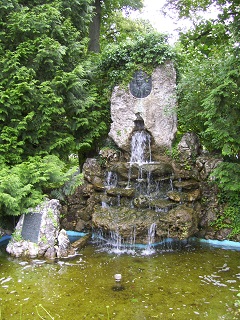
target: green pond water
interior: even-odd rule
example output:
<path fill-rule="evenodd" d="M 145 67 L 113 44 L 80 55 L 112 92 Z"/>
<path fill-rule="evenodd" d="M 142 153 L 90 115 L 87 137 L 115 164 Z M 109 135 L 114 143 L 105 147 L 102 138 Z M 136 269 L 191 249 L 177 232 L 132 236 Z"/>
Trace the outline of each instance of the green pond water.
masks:
<path fill-rule="evenodd" d="M 234 304 L 236 300 L 240 282 L 240 252 L 207 247 L 205 246 L 189 247 L 171 252 L 156 252 L 151 255 L 144 256 L 140 253 L 134 255 L 106 253 L 93 245 L 89 245 L 76 256 L 70 259 L 57 260 L 51 263 L 37 260 L 27 261 L 10 257 L 6 254 L 4 249 L 0 247 L 0 320 L 17 319 L 25 320 L 36 319 L 62 319 L 66 320 L 91 319 L 121 320 L 168 319 L 186 320 L 195 319 L 238 319 L 237 308 Z M 120 283 L 115 283 L 114 276 L 117 272 L 123 276 Z"/>

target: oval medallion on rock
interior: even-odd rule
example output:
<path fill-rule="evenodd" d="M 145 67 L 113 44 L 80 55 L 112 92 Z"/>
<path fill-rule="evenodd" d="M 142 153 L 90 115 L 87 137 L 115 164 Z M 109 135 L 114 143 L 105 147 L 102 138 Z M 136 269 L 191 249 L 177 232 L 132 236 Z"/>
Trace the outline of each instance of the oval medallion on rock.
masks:
<path fill-rule="evenodd" d="M 152 80 L 145 72 L 141 71 L 136 71 L 133 76 L 133 78 L 131 82 L 130 83 L 130 91 L 133 96 L 139 98 L 144 98 L 148 96 L 151 92 L 152 88 Z"/>

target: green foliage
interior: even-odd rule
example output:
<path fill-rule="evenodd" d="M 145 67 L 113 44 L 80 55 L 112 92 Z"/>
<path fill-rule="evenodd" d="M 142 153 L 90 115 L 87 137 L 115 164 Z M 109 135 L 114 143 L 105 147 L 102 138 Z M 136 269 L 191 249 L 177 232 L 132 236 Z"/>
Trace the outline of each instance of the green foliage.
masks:
<path fill-rule="evenodd" d="M 180 97 L 179 106 L 179 123 L 182 131 L 194 131 L 200 136 L 203 143 L 209 151 L 219 150 L 223 155 L 234 156 L 238 154 L 240 147 L 240 140 L 238 132 L 240 132 L 239 109 L 239 100 L 240 96 L 239 87 L 239 73 L 240 69 L 236 58 L 227 52 L 218 57 L 207 57 L 203 59 L 194 60 L 191 65 L 187 67 L 180 80 L 178 88 Z"/>
<path fill-rule="evenodd" d="M 139 34 L 133 39 L 127 39 L 119 44 L 112 44 L 106 47 L 101 57 L 101 61 L 99 67 L 102 72 L 105 73 L 106 80 L 113 86 L 122 83 L 129 83 L 135 70 L 141 69 L 151 73 L 154 67 L 162 63 L 168 59 L 172 59 L 174 56 L 174 52 L 167 42 L 167 37 L 156 32 L 152 32 L 147 34 Z"/>
<path fill-rule="evenodd" d="M 240 163 L 236 162 L 221 162 L 217 167 L 211 175 L 212 179 L 214 179 L 217 183 L 219 187 L 223 192 L 227 192 L 232 191 L 235 193 L 239 193 L 240 195 Z"/>
<path fill-rule="evenodd" d="M 220 215 L 217 219 L 212 225 L 218 229 L 228 228 L 233 230 L 231 232 L 228 236 L 229 238 L 233 238 L 233 237 L 240 234 L 240 212 L 239 208 L 240 202 L 239 200 L 238 207 L 230 205 L 230 204 L 227 205 L 222 215 Z"/>
<path fill-rule="evenodd" d="M 96 102 L 99 98 L 95 87 L 92 83 L 92 65 L 88 63 L 86 57 L 87 48 L 86 27 L 91 19 L 92 5 L 90 0 L 80 1 L 67 1 L 63 0 L 47 1 L 20 1 L 8 6 L 1 5 L 6 9 L 6 14 L 0 21 L 1 32 L 0 39 L 0 154 L 10 166 L 26 160 L 28 156 L 55 154 L 66 160 L 71 153 L 81 153 L 92 149 L 102 135 L 106 133 L 106 108 Z"/>
<path fill-rule="evenodd" d="M 239 32 L 235 27 L 237 20 L 239 8 L 233 1 L 231 4 L 226 1 L 212 0 L 195 1 L 187 0 L 168 0 L 169 4 L 177 10 L 180 16 L 189 16 L 197 10 L 201 9 L 205 10 L 212 4 L 219 6 L 219 15 L 218 19 L 212 20 L 202 20 L 196 24 L 190 31 L 181 34 L 180 41 L 177 49 L 181 52 L 178 56 L 178 83 L 179 105 L 178 111 L 179 123 L 182 132 L 193 131 L 197 133 L 205 147 L 211 151 L 216 151 L 220 153 L 224 156 L 229 156 L 236 157 L 240 149 L 240 142 L 238 134 L 240 127 L 239 117 L 240 113 L 239 106 L 239 100 L 240 96 L 239 87 L 240 82 L 239 77 L 240 68 L 239 65 Z"/>
<path fill-rule="evenodd" d="M 62 187 L 60 188 L 55 189 L 51 191 L 51 196 L 62 201 L 67 201 L 67 197 L 73 194 L 74 194 L 75 191 L 77 187 L 81 185 L 83 181 L 83 175 L 79 173 L 79 170 L 76 170 L 76 165 L 75 167 L 71 167 L 70 169 L 66 171 L 65 175 L 66 179 Z"/>
<path fill-rule="evenodd" d="M 236 156 L 240 149 L 240 138 L 238 132 L 240 132 L 240 123 L 239 119 L 240 113 L 239 107 L 240 91 L 239 89 L 240 81 L 239 75 L 240 67 L 235 57 L 227 58 L 226 56 L 226 60 L 221 62 L 221 66 L 218 65 L 218 69 L 216 70 L 217 76 L 213 81 L 212 87 L 208 96 L 204 99 L 202 104 L 203 108 L 202 118 L 203 118 L 205 122 L 206 130 L 203 135 L 204 141 L 212 141 L 213 148 L 220 150 L 223 156 Z"/>
<path fill-rule="evenodd" d="M 229 228 L 232 229 L 232 230 L 228 237 L 232 238 L 235 236 L 240 234 L 240 196 L 238 192 L 229 191 L 223 190 L 221 190 L 219 201 L 224 205 L 224 209 L 223 214 L 219 215 L 217 219 L 213 224 L 217 229 Z"/>
<path fill-rule="evenodd" d="M 122 11 L 114 11 L 108 16 L 107 21 L 103 21 L 101 28 L 101 47 L 103 49 L 111 43 L 119 43 L 130 39 L 134 40 L 137 35 L 142 34 L 146 34 L 155 31 L 148 21 L 142 20 L 133 20 L 124 15 Z"/>
<path fill-rule="evenodd" d="M 175 0 L 167 0 L 167 4 L 164 6 L 173 11 L 177 12 L 179 18 L 190 18 L 193 20 L 197 21 L 199 17 L 199 13 L 208 11 L 214 9 L 218 11 L 218 20 L 227 25 L 232 27 L 232 26 L 236 27 L 236 31 L 239 24 L 239 2 L 234 0 Z"/>
<path fill-rule="evenodd" d="M 219 228 L 233 228 L 230 237 L 240 233 L 240 221 L 239 214 L 240 200 L 238 195 L 240 190 L 240 139 L 239 135 L 240 129 L 240 110 L 239 106 L 240 94 L 239 42 L 239 6 L 236 1 L 214 0 L 168 0 L 168 6 L 177 11 L 180 17 L 190 17 L 195 23 L 193 28 L 187 32 L 181 34 L 177 48 L 180 53 L 178 57 L 178 94 L 179 98 L 178 117 L 179 128 L 182 133 L 193 131 L 200 137 L 202 143 L 206 149 L 223 157 L 225 161 L 220 164 L 212 174 L 212 178 L 220 190 L 220 200 L 224 208 L 224 213 L 218 217 L 215 225 Z M 213 20 L 199 20 L 197 17 L 199 10 L 206 11 L 211 5 L 215 5 L 219 11 L 218 19 Z"/>
<path fill-rule="evenodd" d="M 213 225 L 218 229 L 227 228 L 231 228 L 232 230 L 229 236 L 230 238 L 236 235 L 240 234 L 240 164 L 236 162 L 222 162 L 216 168 L 211 175 L 211 179 L 218 185 L 220 191 L 219 196 L 219 201 L 224 207 L 223 214 L 219 215 L 219 216 Z"/>
<path fill-rule="evenodd" d="M 104 10 L 105 15 L 106 13 L 110 14 L 112 11 L 117 10 L 123 9 L 128 10 L 134 10 L 141 9 L 143 6 L 143 1 L 141 0 L 105 0 L 104 3 L 103 7 L 105 11 Z"/>
<path fill-rule="evenodd" d="M 13 241 L 18 242 L 22 241 L 23 239 L 21 233 L 21 231 L 17 230 L 15 230 L 12 234 L 11 236 L 13 240 Z"/>
<path fill-rule="evenodd" d="M 100 46 L 101 38 L 105 39 L 105 35 L 113 32 L 116 37 L 116 30 L 118 33 L 119 29 L 113 17 L 124 11 L 125 14 L 128 14 L 130 11 L 139 9 L 143 7 L 143 0 L 96 0 L 93 1 L 94 9 L 92 20 L 89 26 L 89 45 L 88 47 L 90 52 L 99 53 L 100 51 Z"/>
<path fill-rule="evenodd" d="M 64 163 L 55 156 L 46 156 L 42 158 L 38 156 L 38 157 L 29 158 L 29 160 L 17 165 L 10 167 L 3 165 L 0 171 L 0 178 L 1 182 L 0 189 L 0 209 L 1 215 L 19 215 L 27 211 L 28 208 L 34 207 L 42 201 L 46 195 L 44 194 L 50 190 L 58 188 L 66 184 L 72 174 L 77 171 L 77 167 L 70 169 L 72 170 L 67 169 Z M 75 177 L 76 185 L 79 183 L 79 177 Z"/>

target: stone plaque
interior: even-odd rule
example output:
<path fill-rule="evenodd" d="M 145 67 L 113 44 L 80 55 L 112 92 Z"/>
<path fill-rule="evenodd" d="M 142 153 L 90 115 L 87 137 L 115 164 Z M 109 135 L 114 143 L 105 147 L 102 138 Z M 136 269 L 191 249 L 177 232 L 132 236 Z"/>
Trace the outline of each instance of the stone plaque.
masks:
<path fill-rule="evenodd" d="M 144 98 L 148 96 L 151 92 L 152 88 L 152 80 L 145 72 L 141 71 L 136 71 L 134 74 L 132 81 L 130 83 L 130 91 L 133 96 L 139 98 Z"/>
<path fill-rule="evenodd" d="M 22 230 L 22 233 L 21 233 L 24 240 L 28 240 L 35 243 L 38 243 L 38 237 L 40 229 L 41 222 L 42 216 L 41 214 L 36 212 L 37 213 L 33 213 L 25 214 L 24 219 Z"/>

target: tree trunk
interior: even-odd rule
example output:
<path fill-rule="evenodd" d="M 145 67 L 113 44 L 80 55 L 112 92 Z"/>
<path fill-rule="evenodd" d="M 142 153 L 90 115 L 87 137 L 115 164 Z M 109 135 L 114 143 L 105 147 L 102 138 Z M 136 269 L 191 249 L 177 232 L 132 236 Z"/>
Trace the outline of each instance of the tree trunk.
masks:
<path fill-rule="evenodd" d="M 101 5 L 100 0 L 94 0 L 94 15 L 90 24 L 89 31 L 89 39 L 90 37 L 89 45 L 88 47 L 89 51 L 97 53 L 100 52 L 100 34 L 101 16 Z"/>

